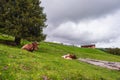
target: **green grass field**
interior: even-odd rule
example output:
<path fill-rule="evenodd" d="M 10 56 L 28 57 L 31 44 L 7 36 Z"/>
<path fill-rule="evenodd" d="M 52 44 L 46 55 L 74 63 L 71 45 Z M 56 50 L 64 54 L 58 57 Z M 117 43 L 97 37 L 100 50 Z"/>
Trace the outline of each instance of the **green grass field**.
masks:
<path fill-rule="evenodd" d="M 41 42 L 39 46 L 39 50 L 38 51 L 30 52 L 23 50 L 20 49 L 20 45 L 19 47 L 14 47 L 1 44 L 0 45 L 0 80 L 46 80 L 42 78 L 47 78 L 47 80 L 120 80 L 120 71 L 112 70 L 96 66 L 75 60 L 66 60 L 61 57 L 62 56 L 69 53 L 76 54 L 78 58 L 89 58 L 103 60 L 120 62 L 120 56 L 119 56 L 108 54 L 97 49 L 90 49 L 80 48 L 72 46 L 67 46 L 59 44 L 46 42 Z M 22 41 L 23 44 L 27 43 L 23 41 Z"/>

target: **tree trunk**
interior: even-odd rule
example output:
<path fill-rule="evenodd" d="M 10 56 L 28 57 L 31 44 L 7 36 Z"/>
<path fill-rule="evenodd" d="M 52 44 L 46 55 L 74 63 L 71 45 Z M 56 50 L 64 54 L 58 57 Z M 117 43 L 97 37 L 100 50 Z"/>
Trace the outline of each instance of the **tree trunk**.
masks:
<path fill-rule="evenodd" d="M 16 45 L 20 45 L 21 39 L 20 37 L 15 37 L 14 43 L 15 41 Z"/>

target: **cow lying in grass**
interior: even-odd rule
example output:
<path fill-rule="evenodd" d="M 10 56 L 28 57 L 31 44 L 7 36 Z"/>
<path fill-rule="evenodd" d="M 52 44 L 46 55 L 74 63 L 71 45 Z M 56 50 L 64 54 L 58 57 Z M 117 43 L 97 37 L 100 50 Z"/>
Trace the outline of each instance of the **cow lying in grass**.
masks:
<path fill-rule="evenodd" d="M 77 59 L 77 57 L 73 54 L 66 54 L 68 55 L 61 56 L 65 59 L 71 59 L 69 60 L 73 59 Z"/>
<path fill-rule="evenodd" d="M 32 42 L 34 43 L 24 45 L 22 48 L 22 49 L 32 52 L 35 50 L 38 50 L 38 43 L 36 42 Z"/>

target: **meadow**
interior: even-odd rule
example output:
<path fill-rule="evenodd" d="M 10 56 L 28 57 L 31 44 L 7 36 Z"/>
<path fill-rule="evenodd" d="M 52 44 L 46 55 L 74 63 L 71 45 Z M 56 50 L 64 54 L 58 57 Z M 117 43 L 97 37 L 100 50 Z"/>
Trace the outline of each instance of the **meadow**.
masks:
<path fill-rule="evenodd" d="M 60 44 L 48 42 L 40 42 L 39 49 L 39 50 L 33 52 L 29 52 L 24 50 L 21 50 L 21 46 L 23 45 L 30 42 L 23 40 L 21 43 L 23 44 L 20 46 L 9 46 L 4 44 L 0 44 L 0 80 L 120 80 L 120 71 L 114 70 L 109 69 L 96 66 L 82 62 L 76 59 L 77 60 L 67 60 L 62 58 L 61 56 L 62 56 L 69 53 L 74 54 L 78 57 L 76 58 L 88 58 L 102 60 L 118 62 L 120 62 L 120 56 L 109 54 L 98 49 L 82 48 L 77 47 L 73 46 L 68 46 Z M 7 40 L 8 38 L 0 37 L 2 39 Z M 12 39 L 13 38 L 9 38 L 11 41 Z"/>

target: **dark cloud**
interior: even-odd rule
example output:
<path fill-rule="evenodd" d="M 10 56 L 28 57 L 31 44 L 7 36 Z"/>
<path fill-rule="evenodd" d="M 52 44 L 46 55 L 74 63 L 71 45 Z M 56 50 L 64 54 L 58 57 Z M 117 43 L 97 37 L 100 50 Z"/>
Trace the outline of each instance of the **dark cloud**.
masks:
<path fill-rule="evenodd" d="M 53 23 L 56 24 L 54 23 L 59 23 L 67 21 L 78 21 L 82 19 L 94 18 L 102 16 L 106 14 L 110 14 L 108 13 L 113 12 L 116 10 L 120 8 L 120 4 L 119 6 L 120 0 L 42 0 L 43 7 L 44 5 L 45 7 L 45 12 L 46 12 L 48 17 L 48 21 Z"/>

